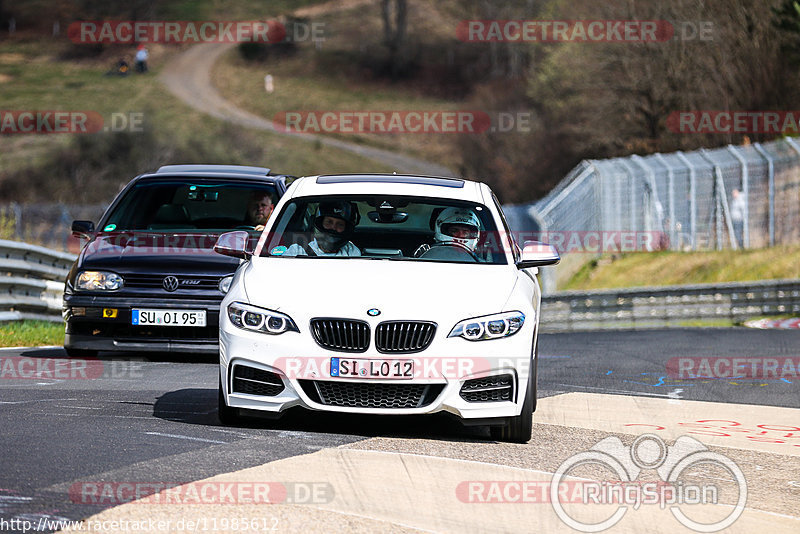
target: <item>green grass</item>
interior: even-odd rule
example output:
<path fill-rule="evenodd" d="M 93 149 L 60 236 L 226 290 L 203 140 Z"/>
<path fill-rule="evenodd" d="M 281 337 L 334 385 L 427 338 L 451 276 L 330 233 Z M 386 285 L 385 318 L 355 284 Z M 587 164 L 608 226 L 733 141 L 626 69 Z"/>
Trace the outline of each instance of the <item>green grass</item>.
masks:
<path fill-rule="evenodd" d="M 800 279 L 800 245 L 740 251 L 670 252 L 637 253 L 618 255 L 608 255 L 584 264 L 566 283 L 559 285 L 558 290 L 584 290 L 631 287 L 733 282 L 770 279 Z"/>
<path fill-rule="evenodd" d="M 98 59 L 86 60 L 58 60 L 59 56 L 70 44 L 47 39 L 8 41 L 0 45 L 0 90 L 5 110 L 97 110 L 107 122 L 113 113 L 143 112 L 145 117 L 145 128 L 152 130 L 160 145 L 181 154 L 191 154 L 194 161 L 158 161 L 158 163 L 218 163 L 264 165 L 279 171 L 301 175 L 325 172 L 350 172 L 367 168 L 382 172 L 390 168 L 351 153 L 262 131 L 235 126 L 210 117 L 185 105 L 169 93 L 157 79 L 157 71 L 177 49 L 156 45 L 152 47 L 150 64 L 155 70 L 147 75 L 105 76 L 105 72 L 112 66 L 118 53 L 110 53 Z M 50 165 L 49 155 L 74 142 L 75 134 L 48 135 L 0 136 L 0 174 Z M 118 176 L 119 183 L 124 184 L 137 173 L 152 169 L 144 163 L 143 168 L 135 169 L 130 175 Z"/>
<path fill-rule="evenodd" d="M 236 48 L 215 65 L 211 80 L 223 96 L 241 108 L 273 121 L 278 113 L 290 111 L 387 111 L 404 110 L 445 111 L 465 109 L 463 102 L 433 97 L 425 89 L 401 82 L 393 83 L 379 79 L 372 79 L 367 70 L 354 74 L 354 65 L 358 65 L 365 51 L 381 50 L 382 26 L 378 1 L 352 9 L 337 11 L 315 18 L 311 22 L 323 24 L 324 40 L 318 50 L 311 42 L 301 42 L 295 55 L 270 59 L 264 62 L 250 62 L 242 60 Z M 455 134 L 418 133 L 400 134 L 334 134 L 327 135 L 350 141 L 403 152 L 457 168 L 459 161 L 453 142 Z M 415 29 L 416 35 L 429 36 L 446 34 L 452 21 L 443 21 L 437 6 L 419 4 L 410 13 L 416 18 L 408 24 Z M 275 91 L 268 95 L 264 89 L 264 77 L 268 72 L 275 78 Z"/>
<path fill-rule="evenodd" d="M 64 339 L 64 324 L 44 321 L 28 321 L 0 323 L 0 347 L 22 347 L 56 345 L 58 346 L 63 345 Z"/>

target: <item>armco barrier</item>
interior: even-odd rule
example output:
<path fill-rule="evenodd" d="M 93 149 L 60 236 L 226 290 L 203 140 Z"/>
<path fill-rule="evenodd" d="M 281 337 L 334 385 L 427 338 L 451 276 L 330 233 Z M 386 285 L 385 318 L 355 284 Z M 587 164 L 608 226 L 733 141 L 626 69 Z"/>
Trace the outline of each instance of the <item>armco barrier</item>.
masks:
<path fill-rule="evenodd" d="M 542 298 L 541 322 L 543 331 L 565 331 L 616 328 L 654 328 L 666 326 L 676 326 L 689 321 L 723 319 L 735 320 L 758 316 L 793 314 L 800 316 L 800 280 L 766 280 L 760 281 L 714 284 L 656 287 L 645 287 L 591 291 L 566 291 L 553 293 Z"/>
<path fill-rule="evenodd" d="M 75 258 L 73 254 L 52 251 L 42 247 L 14 241 L 0 240 L 0 322 L 28 319 L 48 320 L 57 322 L 61 321 L 61 301 L 64 285 L 64 280 Z"/>

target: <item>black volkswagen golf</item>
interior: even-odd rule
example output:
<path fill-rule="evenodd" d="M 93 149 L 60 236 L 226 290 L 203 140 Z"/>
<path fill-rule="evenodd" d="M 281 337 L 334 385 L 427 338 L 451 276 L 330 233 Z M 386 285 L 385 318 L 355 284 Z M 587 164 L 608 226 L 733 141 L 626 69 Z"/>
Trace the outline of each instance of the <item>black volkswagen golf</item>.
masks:
<path fill-rule="evenodd" d="M 272 174 L 268 168 L 212 165 L 173 165 L 160 168 L 157 172 L 136 177 L 120 193 L 104 213 L 96 227 L 92 221 L 73 221 L 72 234 L 89 240 L 80 253 L 66 280 L 62 314 L 66 321 L 65 349 L 70 356 L 93 356 L 99 351 L 160 351 L 202 353 L 216 353 L 218 349 L 218 323 L 220 302 L 240 261 L 213 252 L 213 246 L 221 233 L 235 229 L 251 230 L 253 239 L 258 237 L 258 230 L 294 177 Z"/>

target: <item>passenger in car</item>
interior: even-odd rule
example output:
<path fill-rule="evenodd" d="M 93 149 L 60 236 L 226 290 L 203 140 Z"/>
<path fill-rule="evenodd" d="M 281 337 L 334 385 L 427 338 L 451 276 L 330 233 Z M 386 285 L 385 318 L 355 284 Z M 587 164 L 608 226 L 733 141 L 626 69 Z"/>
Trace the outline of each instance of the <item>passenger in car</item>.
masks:
<path fill-rule="evenodd" d="M 349 240 L 360 218 L 357 208 L 351 203 L 341 201 L 337 202 L 324 202 L 319 205 L 314 219 L 313 240 L 306 246 L 298 244 L 292 244 L 282 255 L 287 256 L 361 256 L 361 250 Z"/>
<path fill-rule="evenodd" d="M 254 230 L 263 230 L 267 220 L 272 213 L 274 206 L 272 197 L 267 191 L 257 190 L 251 194 L 246 211 L 245 224 L 254 226 Z"/>

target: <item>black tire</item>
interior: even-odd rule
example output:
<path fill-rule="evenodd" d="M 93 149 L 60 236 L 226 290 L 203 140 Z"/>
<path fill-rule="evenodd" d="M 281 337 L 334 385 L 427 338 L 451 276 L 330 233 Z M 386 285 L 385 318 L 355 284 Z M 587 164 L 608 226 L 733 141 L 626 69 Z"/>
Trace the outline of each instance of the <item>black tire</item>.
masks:
<path fill-rule="evenodd" d="M 64 347 L 66 353 L 68 357 L 75 358 L 95 358 L 98 354 L 97 350 L 84 349 L 80 349 Z"/>
<path fill-rule="evenodd" d="M 494 440 L 518 443 L 526 443 L 531 440 L 532 434 L 533 417 L 535 390 L 535 372 L 532 366 L 529 373 L 527 390 L 520 415 L 508 418 L 506 424 L 502 426 L 490 426 L 490 432 L 491 436 Z"/>
<path fill-rule="evenodd" d="M 227 426 L 233 426 L 240 422 L 239 409 L 230 407 L 226 404 L 220 377 L 218 392 L 218 418 L 221 424 Z"/>

